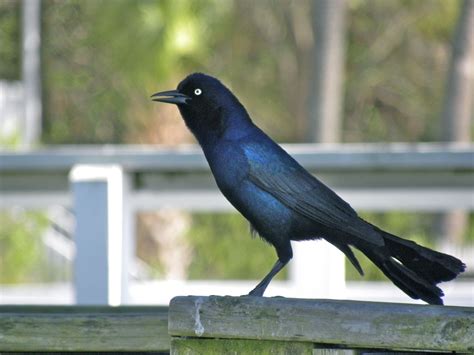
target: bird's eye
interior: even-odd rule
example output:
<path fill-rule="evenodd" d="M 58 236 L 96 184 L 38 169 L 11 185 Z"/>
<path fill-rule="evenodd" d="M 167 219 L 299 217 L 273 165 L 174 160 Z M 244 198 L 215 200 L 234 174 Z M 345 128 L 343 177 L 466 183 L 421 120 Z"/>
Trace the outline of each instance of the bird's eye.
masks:
<path fill-rule="evenodd" d="M 198 88 L 194 90 L 194 94 L 198 96 L 202 94 L 202 90 Z"/>

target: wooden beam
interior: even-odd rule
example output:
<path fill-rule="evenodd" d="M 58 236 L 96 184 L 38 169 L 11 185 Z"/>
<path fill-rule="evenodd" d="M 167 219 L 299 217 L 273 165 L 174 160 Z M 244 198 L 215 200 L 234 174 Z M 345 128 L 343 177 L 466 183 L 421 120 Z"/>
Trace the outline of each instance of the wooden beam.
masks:
<path fill-rule="evenodd" d="M 456 351 L 471 353 L 474 349 L 474 308 L 347 301 L 291 299 L 287 298 L 225 297 L 212 296 L 208 297 L 188 296 L 175 298 L 170 302 L 169 317 L 169 334 L 173 337 L 185 337 L 309 342 L 317 344 L 329 344 L 352 348 L 406 350 Z"/>
<path fill-rule="evenodd" d="M 284 355 L 288 354 L 295 355 L 313 355 L 313 344 L 309 342 L 269 341 L 261 340 L 225 339 L 219 339 L 173 338 L 171 341 L 171 354 L 188 355 L 202 354 L 211 355 L 234 354 L 279 354 Z"/>
<path fill-rule="evenodd" d="M 79 352 L 88 351 L 170 351 L 170 341 L 167 329 L 168 312 L 167 307 L 138 307 L 134 306 L 118 307 L 27 306 L 0 306 L 0 352 L 18 352 L 75 351 Z"/>

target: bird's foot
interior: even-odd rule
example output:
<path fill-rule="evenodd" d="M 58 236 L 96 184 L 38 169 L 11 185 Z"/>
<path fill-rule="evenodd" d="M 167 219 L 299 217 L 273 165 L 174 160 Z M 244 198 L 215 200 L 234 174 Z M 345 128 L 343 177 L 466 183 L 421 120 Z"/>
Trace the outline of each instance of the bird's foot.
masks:
<path fill-rule="evenodd" d="M 260 297 L 264 297 L 263 296 L 265 289 L 266 288 L 258 288 L 258 287 L 249 292 L 248 296 L 247 294 L 246 296 Z"/>

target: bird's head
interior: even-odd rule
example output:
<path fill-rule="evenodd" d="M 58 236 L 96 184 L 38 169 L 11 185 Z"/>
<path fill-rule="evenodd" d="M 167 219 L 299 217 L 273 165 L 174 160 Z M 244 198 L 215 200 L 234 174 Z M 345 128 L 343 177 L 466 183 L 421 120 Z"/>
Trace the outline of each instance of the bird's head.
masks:
<path fill-rule="evenodd" d="M 217 79 L 211 76 L 200 73 L 195 73 L 190 75 L 180 82 L 176 90 L 167 91 L 155 93 L 151 96 L 154 101 L 176 104 L 186 124 L 199 140 L 200 136 L 212 134 L 220 135 L 229 127 L 246 121 L 250 122 L 250 119 L 245 109 L 231 91 Z"/>

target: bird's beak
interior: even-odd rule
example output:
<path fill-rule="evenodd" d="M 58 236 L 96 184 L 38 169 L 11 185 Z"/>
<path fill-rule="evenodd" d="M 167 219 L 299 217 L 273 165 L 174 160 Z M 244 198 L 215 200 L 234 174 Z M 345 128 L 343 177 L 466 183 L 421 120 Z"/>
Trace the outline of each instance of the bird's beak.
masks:
<path fill-rule="evenodd" d="M 171 90 L 169 91 L 159 92 L 152 95 L 151 97 L 153 101 L 168 103 L 177 104 L 188 104 L 187 100 L 191 100 L 191 98 L 181 93 L 176 90 Z"/>

